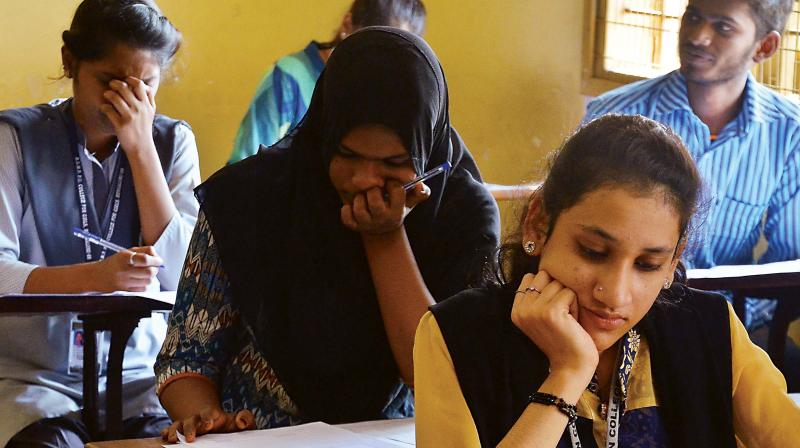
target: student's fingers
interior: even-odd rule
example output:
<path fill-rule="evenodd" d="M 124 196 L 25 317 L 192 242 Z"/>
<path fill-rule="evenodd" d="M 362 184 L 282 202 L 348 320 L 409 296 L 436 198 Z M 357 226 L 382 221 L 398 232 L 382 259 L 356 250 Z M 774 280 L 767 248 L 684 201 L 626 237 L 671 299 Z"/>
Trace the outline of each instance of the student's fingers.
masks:
<path fill-rule="evenodd" d="M 177 435 L 178 431 L 182 431 L 182 421 L 174 422 L 162 432 L 162 439 L 170 443 L 177 443 L 178 439 Z M 166 431 L 166 437 L 164 434 Z"/>
<path fill-rule="evenodd" d="M 156 89 L 149 85 L 139 78 L 132 77 L 128 77 L 125 79 L 138 99 L 143 102 L 147 102 L 154 110 L 156 106 L 155 97 Z"/>
<path fill-rule="evenodd" d="M 148 100 L 148 101 L 153 109 L 154 110 L 156 109 L 155 92 L 157 90 L 149 86 L 147 86 L 146 92 Z"/>
<path fill-rule="evenodd" d="M 344 204 L 341 209 L 340 212 L 341 219 L 344 226 L 351 230 L 356 231 L 358 230 L 358 225 L 353 216 L 352 209 L 352 204 Z"/>
<path fill-rule="evenodd" d="M 558 282 L 550 279 L 547 273 L 542 271 L 536 275 L 529 273 L 524 276 L 519 286 L 515 295 L 511 314 L 512 322 L 520 328 L 527 327 L 534 325 L 547 315 L 552 312 L 552 299 L 564 287 Z"/>
<path fill-rule="evenodd" d="M 363 225 L 370 224 L 372 220 L 372 217 L 368 208 L 364 194 L 357 194 L 353 199 L 352 208 L 354 217 L 357 223 L 359 223 Z"/>
<path fill-rule="evenodd" d="M 236 428 L 239 430 L 250 430 L 255 429 L 255 422 L 254 415 L 248 410 L 242 410 L 236 414 L 235 418 Z"/>
<path fill-rule="evenodd" d="M 375 187 L 377 188 L 372 188 L 365 193 L 367 206 L 370 214 L 373 218 L 383 216 L 388 212 L 388 207 L 384 197 L 383 189 Z"/>
<path fill-rule="evenodd" d="M 141 286 L 146 286 L 152 278 L 144 269 L 130 269 L 125 273 L 126 277 L 125 281 L 127 285 L 132 287 Z"/>
<path fill-rule="evenodd" d="M 218 432 L 220 425 L 220 421 L 223 417 L 222 413 L 215 409 L 204 409 L 198 417 L 197 435 L 203 435 L 212 432 Z"/>
<path fill-rule="evenodd" d="M 536 274 L 530 273 L 525 274 L 517 290 L 521 293 L 538 295 L 537 297 L 542 295 L 547 285 L 549 285 L 552 281 L 549 275 L 545 271 L 541 271 Z"/>
<path fill-rule="evenodd" d="M 143 102 L 149 102 L 149 98 L 147 92 L 148 86 L 141 80 L 137 78 L 128 76 L 125 80 L 129 87 L 131 92 L 135 96 L 138 101 Z"/>
<path fill-rule="evenodd" d="M 133 111 L 137 111 L 137 104 L 142 101 L 138 97 L 133 90 L 132 86 L 125 82 L 117 80 L 113 80 L 109 83 L 109 87 L 121 97 L 129 108 Z"/>
<path fill-rule="evenodd" d="M 406 194 L 406 200 L 405 198 L 406 207 L 413 208 L 420 203 L 424 202 L 426 200 L 430 197 L 431 191 L 429 187 L 422 182 L 420 182 L 410 189 Z"/>
<path fill-rule="evenodd" d="M 577 299 L 577 295 L 573 294 L 573 298 L 570 303 L 569 306 L 569 313 L 575 320 L 579 322 L 579 308 Z"/>
<path fill-rule="evenodd" d="M 528 273 L 523 276 L 515 294 L 511 312 L 511 319 L 513 323 L 519 327 L 523 324 L 525 309 L 524 311 L 527 297 L 526 287 L 530 284 L 533 278 L 533 274 Z"/>
<path fill-rule="evenodd" d="M 523 277 L 519 285 L 515 294 L 515 303 L 523 301 L 528 292 L 526 288 L 530 287 L 534 278 L 534 274 L 528 273 L 523 276 Z"/>
<path fill-rule="evenodd" d="M 556 295 L 559 292 L 563 289 L 563 285 L 556 280 L 552 280 L 542 287 L 535 286 L 542 292 L 538 295 L 541 299 L 543 304 L 551 304 L 553 299 Z M 538 283 L 534 281 L 533 284 L 538 286 Z"/>
<path fill-rule="evenodd" d="M 403 216 L 403 211 L 406 206 L 406 193 L 401 183 L 395 180 L 388 180 L 385 187 L 388 195 L 389 213 L 393 216 Z"/>
<path fill-rule="evenodd" d="M 533 277 L 532 281 L 533 281 L 535 285 L 541 289 L 543 288 L 553 280 L 547 271 L 540 269 Z"/>
<path fill-rule="evenodd" d="M 153 246 L 140 246 L 138 247 L 132 247 L 128 249 L 132 251 L 158 257 L 159 255 Z"/>
<path fill-rule="evenodd" d="M 120 116 L 127 116 L 131 115 L 131 109 L 129 105 L 117 91 L 111 90 L 106 90 L 103 94 L 103 96 L 108 103 L 113 106 Z"/>
<path fill-rule="evenodd" d="M 158 273 L 158 268 L 152 267 L 147 267 L 145 268 L 131 268 L 128 273 L 128 277 L 132 283 L 133 282 L 132 286 L 147 286 Z"/>
<path fill-rule="evenodd" d="M 163 264 L 163 260 L 161 257 L 147 254 L 142 252 L 133 252 L 129 259 L 129 264 L 134 267 L 140 268 L 151 267 L 158 267 Z"/>
<path fill-rule="evenodd" d="M 223 416 L 225 424 L 219 429 L 223 432 L 237 432 L 251 429 L 255 429 L 254 417 L 250 411 L 246 410 L 242 410 L 237 413 L 224 413 Z"/>
<path fill-rule="evenodd" d="M 576 294 L 569 288 L 562 287 L 560 290 L 555 293 L 550 302 L 550 310 L 554 319 L 560 319 L 568 315 L 573 304 L 577 299 Z"/>
<path fill-rule="evenodd" d="M 194 415 L 183 420 L 182 428 L 182 432 L 187 442 L 194 442 L 196 435 L 196 429 L 197 417 Z"/>

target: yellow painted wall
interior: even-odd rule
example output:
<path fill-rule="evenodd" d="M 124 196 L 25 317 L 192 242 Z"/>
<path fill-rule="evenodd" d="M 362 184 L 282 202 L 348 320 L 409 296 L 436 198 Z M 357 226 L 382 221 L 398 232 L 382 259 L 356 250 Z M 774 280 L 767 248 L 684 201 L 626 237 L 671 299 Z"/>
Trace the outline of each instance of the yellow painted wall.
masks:
<path fill-rule="evenodd" d="M 580 91 L 583 1 L 521 0 L 427 0 L 429 19 L 426 37 L 441 58 L 450 86 L 452 119 L 477 159 L 487 181 L 510 184 L 531 177 L 541 156 L 558 144 L 583 113 Z M 189 121 L 197 135 L 203 178 L 211 174 L 226 162 L 238 124 L 265 69 L 281 55 L 300 49 L 311 39 L 328 40 L 332 35 L 351 0 L 160 0 L 160 7 L 184 34 L 185 44 L 172 71 L 177 79 L 162 86 L 157 98 L 160 112 Z M 44 102 L 53 97 L 70 95 L 70 82 L 48 80 L 60 74 L 60 34 L 69 24 L 78 0 L 30 0 L 26 2 L 0 1 L 0 109 Z"/>

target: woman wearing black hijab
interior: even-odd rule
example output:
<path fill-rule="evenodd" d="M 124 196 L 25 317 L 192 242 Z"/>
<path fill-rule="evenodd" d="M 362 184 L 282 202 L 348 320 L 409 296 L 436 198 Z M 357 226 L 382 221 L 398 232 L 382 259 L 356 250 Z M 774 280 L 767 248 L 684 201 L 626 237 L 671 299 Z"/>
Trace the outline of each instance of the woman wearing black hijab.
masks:
<path fill-rule="evenodd" d="M 244 161 L 222 169 L 196 190 L 202 210 L 184 269 L 169 332 L 156 365 L 161 402 L 175 422 L 163 436 L 172 441 L 178 429 L 189 438 L 209 432 L 282 426 L 317 420 L 333 423 L 413 416 L 412 348 L 415 328 L 428 306 L 466 288 L 480 278 L 482 264 L 498 242 L 499 218 L 496 204 L 482 185 L 475 163 L 449 122 L 447 87 L 441 67 L 432 50 L 418 37 L 394 28 L 372 27 L 353 34 L 337 47 L 317 84 L 309 109 L 302 123 L 277 144 Z M 452 169 L 406 192 L 402 185 L 420 174 L 448 161 Z"/>

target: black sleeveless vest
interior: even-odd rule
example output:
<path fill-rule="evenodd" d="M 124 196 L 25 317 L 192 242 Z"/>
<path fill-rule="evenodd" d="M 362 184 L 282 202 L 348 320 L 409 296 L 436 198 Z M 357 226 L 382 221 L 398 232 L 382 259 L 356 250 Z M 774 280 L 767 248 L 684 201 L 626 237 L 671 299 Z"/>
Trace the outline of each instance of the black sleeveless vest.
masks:
<path fill-rule="evenodd" d="M 647 340 L 650 347 L 653 380 L 661 417 L 667 434 L 669 446 L 685 448 L 735 447 L 732 404 L 732 373 L 729 316 L 725 299 L 718 295 L 674 285 L 685 290 L 680 304 L 655 304 L 637 327 Z M 546 356 L 509 320 L 514 291 L 508 288 L 491 290 L 481 289 L 469 290 L 431 307 L 453 361 L 459 384 L 476 426 L 482 446 L 496 446 L 508 432 L 528 405 L 527 397 L 537 390 L 547 377 L 549 364 Z M 578 432 L 582 440 L 593 440 L 591 423 L 579 418 Z"/>
<path fill-rule="evenodd" d="M 85 262 L 84 242 L 72 235 L 71 228 L 81 228 L 80 208 L 76 192 L 77 188 L 74 171 L 74 149 L 70 147 L 70 127 L 75 125 L 69 108 L 71 104 L 71 99 L 59 103 L 43 104 L 31 107 L 0 111 L 0 121 L 10 124 L 16 131 L 21 150 L 23 163 L 23 175 L 35 219 L 37 231 L 48 266 L 68 265 Z M 132 176 L 129 169 L 125 176 L 121 193 L 121 209 L 117 217 L 118 227 L 127 231 L 114 231 L 112 241 L 124 247 L 139 245 L 140 235 L 139 215 Z M 165 178 L 170 180 L 175 150 L 175 129 L 180 124 L 188 126 L 185 122 L 174 120 L 162 115 L 156 115 L 153 127 L 153 138 Z M 87 195 L 90 222 L 98 216 L 91 199 L 91 195 Z M 100 234 L 97 229 L 90 226 L 90 231 Z M 119 157 L 125 157 L 124 151 Z"/>

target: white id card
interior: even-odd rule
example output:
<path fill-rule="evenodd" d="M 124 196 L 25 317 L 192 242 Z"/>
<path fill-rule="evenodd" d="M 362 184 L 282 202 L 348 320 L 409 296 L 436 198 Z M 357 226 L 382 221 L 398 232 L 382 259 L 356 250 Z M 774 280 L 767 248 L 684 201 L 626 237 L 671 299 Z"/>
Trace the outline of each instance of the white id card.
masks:
<path fill-rule="evenodd" d="M 81 374 L 83 369 L 84 343 L 84 332 L 82 322 L 74 318 L 71 323 L 71 328 L 69 338 L 69 355 L 68 374 Z"/>

